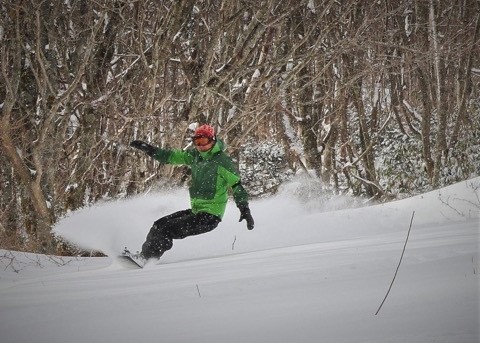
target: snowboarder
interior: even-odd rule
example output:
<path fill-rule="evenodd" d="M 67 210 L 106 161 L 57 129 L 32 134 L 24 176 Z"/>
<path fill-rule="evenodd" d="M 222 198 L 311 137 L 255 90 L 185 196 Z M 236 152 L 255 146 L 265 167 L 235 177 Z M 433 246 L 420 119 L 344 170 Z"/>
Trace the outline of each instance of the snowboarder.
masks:
<path fill-rule="evenodd" d="M 192 139 L 195 149 L 179 150 L 169 150 L 156 147 L 142 141 L 136 140 L 130 143 L 131 146 L 144 152 L 151 157 L 162 163 L 177 165 L 188 165 L 191 169 L 191 181 L 189 189 L 191 208 L 170 214 L 155 221 L 144 242 L 140 256 L 146 260 L 153 258 L 159 259 L 166 251 L 172 248 L 174 239 L 182 239 L 189 236 L 201 234 L 211 231 L 220 223 L 225 211 L 228 197 L 228 189 L 232 190 L 235 202 L 240 211 L 240 221 L 246 220 L 248 230 L 252 230 L 254 226 L 254 221 L 249 208 L 248 195 L 242 185 L 240 176 L 231 159 L 224 151 L 225 146 L 222 140 L 218 139 L 212 126 L 205 124 L 197 128 Z"/>

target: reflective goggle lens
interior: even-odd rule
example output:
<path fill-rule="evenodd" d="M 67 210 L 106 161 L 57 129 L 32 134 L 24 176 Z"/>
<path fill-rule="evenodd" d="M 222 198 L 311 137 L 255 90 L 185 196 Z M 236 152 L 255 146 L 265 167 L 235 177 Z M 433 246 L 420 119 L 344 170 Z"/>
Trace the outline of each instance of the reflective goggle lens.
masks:
<path fill-rule="evenodd" d="M 197 146 L 203 146 L 207 145 L 212 141 L 211 138 L 203 136 L 199 136 L 197 137 L 193 137 L 194 144 Z"/>

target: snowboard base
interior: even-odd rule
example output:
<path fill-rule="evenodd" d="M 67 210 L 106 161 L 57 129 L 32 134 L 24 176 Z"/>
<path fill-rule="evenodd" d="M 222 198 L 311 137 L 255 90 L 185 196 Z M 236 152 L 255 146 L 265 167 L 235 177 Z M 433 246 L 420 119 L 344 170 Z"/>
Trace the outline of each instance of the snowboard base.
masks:
<path fill-rule="evenodd" d="M 128 263 L 132 266 L 139 268 L 143 268 L 146 264 L 146 260 L 138 256 L 140 254 L 131 254 L 126 247 L 125 250 L 119 255 L 119 259 Z"/>

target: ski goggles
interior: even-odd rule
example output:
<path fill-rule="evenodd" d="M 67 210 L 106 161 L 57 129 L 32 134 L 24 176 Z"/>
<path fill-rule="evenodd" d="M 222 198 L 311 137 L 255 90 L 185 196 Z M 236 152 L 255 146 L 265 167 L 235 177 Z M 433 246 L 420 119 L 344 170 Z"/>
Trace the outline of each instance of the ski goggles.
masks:
<path fill-rule="evenodd" d="M 197 146 L 205 146 L 211 143 L 214 140 L 210 137 L 204 136 L 194 136 L 193 139 L 194 144 Z"/>

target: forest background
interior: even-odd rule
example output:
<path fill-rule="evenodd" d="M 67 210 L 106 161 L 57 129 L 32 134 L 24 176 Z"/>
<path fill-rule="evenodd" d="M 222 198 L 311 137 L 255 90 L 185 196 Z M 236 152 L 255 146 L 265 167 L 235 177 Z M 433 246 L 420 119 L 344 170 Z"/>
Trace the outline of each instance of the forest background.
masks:
<path fill-rule="evenodd" d="M 480 175 L 480 3 L 476 0 L 244 0 L 225 1 L 217 0 L 5 0 L 0 3 L 0 188 L 0 248 L 60 254 L 59 245 L 51 233 L 52 226 L 66 213 L 99 201 L 124 197 L 161 187 L 179 187 L 189 178 L 187 169 L 161 165 L 127 147 L 130 140 L 141 139 L 163 147 L 186 147 L 196 122 L 213 124 L 238 164 L 246 186 L 253 197 L 274 194 L 280 185 L 303 173 L 299 196 L 306 197 L 318 194 L 347 194 L 364 199 L 383 201 L 416 194 Z"/>

